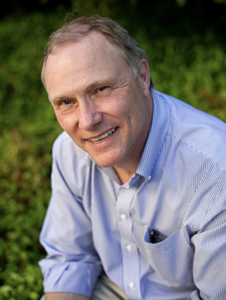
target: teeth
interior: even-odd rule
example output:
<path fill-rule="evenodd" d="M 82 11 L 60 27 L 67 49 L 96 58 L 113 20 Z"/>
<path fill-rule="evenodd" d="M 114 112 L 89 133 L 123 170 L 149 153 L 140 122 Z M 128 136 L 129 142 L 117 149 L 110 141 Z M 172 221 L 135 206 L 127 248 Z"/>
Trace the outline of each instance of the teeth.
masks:
<path fill-rule="evenodd" d="M 113 129 L 108 132 L 107 132 L 104 134 L 96 138 L 90 139 L 88 140 L 94 143 L 98 143 L 98 142 L 102 141 L 107 138 L 115 132 L 116 128 Z"/>

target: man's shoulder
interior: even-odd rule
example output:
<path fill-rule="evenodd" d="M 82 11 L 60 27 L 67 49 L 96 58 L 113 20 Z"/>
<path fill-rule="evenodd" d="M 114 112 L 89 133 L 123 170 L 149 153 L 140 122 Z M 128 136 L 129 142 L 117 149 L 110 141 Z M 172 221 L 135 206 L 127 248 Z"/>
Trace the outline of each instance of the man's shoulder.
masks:
<path fill-rule="evenodd" d="M 163 97 L 169 107 L 171 116 L 170 126 L 169 133 L 173 138 L 178 140 L 178 142 L 182 143 L 188 147 L 192 150 L 197 151 L 202 155 L 211 160 L 217 163 L 222 169 L 226 170 L 226 156 L 225 151 L 221 151 L 226 147 L 226 124 L 219 119 L 213 116 L 195 108 L 188 104 L 175 98 L 159 93 L 160 97 Z"/>
<path fill-rule="evenodd" d="M 53 152 L 53 159 L 55 159 L 59 161 L 61 161 L 68 164 L 76 161 L 90 162 L 90 156 L 83 150 L 77 146 L 71 138 L 66 132 L 62 132 L 56 139 L 54 142 L 53 147 L 52 154 Z"/>
<path fill-rule="evenodd" d="M 64 131 L 58 135 L 53 144 L 53 151 L 58 151 L 62 148 L 65 143 L 69 145 L 73 142 L 69 135 Z"/>

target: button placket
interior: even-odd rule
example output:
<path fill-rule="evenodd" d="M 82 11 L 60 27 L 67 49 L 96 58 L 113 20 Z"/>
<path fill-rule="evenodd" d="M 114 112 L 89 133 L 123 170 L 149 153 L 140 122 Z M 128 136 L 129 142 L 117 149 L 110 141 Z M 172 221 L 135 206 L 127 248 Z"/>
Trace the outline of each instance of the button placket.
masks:
<path fill-rule="evenodd" d="M 120 235 L 121 248 L 122 254 L 122 269 L 124 270 L 123 275 L 123 281 L 126 294 L 128 298 L 133 299 L 137 299 L 141 298 L 140 289 L 139 287 L 140 283 L 139 273 L 140 267 L 140 263 L 139 258 L 138 251 L 134 243 L 132 235 L 133 221 L 130 215 L 130 211 L 129 209 L 136 189 L 132 187 L 126 188 L 121 187 L 118 194 L 117 205 L 117 210 L 119 218 L 118 226 Z"/>

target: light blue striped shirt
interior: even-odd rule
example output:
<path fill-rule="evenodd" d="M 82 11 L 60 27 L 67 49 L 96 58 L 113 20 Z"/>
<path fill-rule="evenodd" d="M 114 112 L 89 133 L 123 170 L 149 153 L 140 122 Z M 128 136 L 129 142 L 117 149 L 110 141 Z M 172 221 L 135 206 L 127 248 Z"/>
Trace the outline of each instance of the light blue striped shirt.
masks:
<path fill-rule="evenodd" d="M 199 111 L 176 99 L 152 90 L 154 106 L 152 126 L 137 171 L 128 183 L 121 186 L 112 169 L 98 167 L 87 153 L 76 146 L 66 133 L 60 134 L 53 147 L 52 195 L 40 239 L 49 254 L 40 263 L 44 276 L 44 286 L 45 292 L 59 291 L 90 295 L 102 266 L 107 274 L 125 293 L 128 299 L 160 300 L 183 299 L 195 300 L 199 299 L 226 300 L 226 147 L 226 125 L 218 119 Z M 153 228 L 165 239 L 158 243 L 151 243 L 149 235 Z"/>

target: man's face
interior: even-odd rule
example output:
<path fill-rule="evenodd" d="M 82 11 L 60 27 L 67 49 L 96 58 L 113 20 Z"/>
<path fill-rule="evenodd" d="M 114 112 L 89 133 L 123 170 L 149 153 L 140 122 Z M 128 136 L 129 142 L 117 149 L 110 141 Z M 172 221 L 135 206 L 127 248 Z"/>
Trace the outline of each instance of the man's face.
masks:
<path fill-rule="evenodd" d="M 150 127 L 152 115 L 152 106 L 151 97 L 149 91 L 149 70 L 146 62 L 142 63 L 140 74 L 136 78 L 130 68 L 116 49 L 99 33 L 93 33 L 90 34 L 77 43 L 71 43 L 55 50 L 48 58 L 46 68 L 46 74 L 45 78 L 47 91 L 58 121 L 62 128 L 66 131 L 76 144 L 90 155 L 97 164 L 104 167 L 111 166 L 118 168 L 136 167 L 138 165 L 148 133 Z"/>

